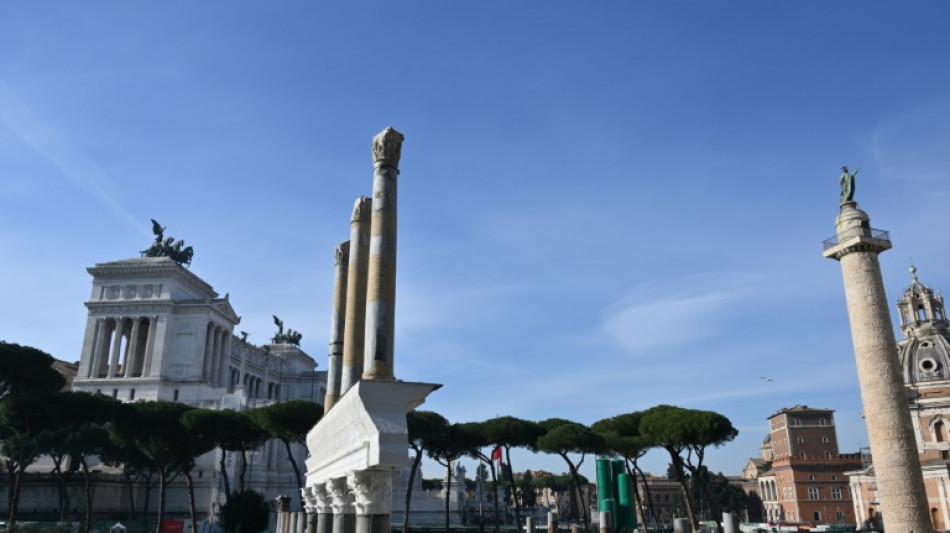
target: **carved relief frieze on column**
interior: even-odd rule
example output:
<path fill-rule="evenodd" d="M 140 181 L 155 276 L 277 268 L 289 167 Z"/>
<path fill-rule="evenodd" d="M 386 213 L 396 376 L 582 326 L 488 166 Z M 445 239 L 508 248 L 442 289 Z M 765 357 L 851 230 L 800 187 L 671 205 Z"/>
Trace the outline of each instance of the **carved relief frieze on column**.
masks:
<path fill-rule="evenodd" d="M 393 470 L 364 470 L 355 472 L 347 478 L 353 489 L 355 511 L 358 516 L 387 515 L 391 513 L 392 506 Z"/>

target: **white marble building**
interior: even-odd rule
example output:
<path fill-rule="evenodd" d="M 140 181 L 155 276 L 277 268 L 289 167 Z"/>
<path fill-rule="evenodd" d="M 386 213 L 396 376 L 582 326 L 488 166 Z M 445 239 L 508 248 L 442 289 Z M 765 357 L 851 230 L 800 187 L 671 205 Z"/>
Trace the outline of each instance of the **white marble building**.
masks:
<path fill-rule="evenodd" d="M 326 391 L 326 372 L 315 372 L 316 362 L 294 344 L 253 345 L 236 336 L 234 330 L 241 320 L 229 302 L 228 294 L 222 297 L 206 282 L 168 257 L 144 257 L 97 264 L 88 270 L 93 278 L 91 298 L 87 301 L 88 315 L 78 372 L 72 383 L 73 390 L 107 394 L 123 401 L 176 401 L 204 408 L 244 410 L 291 399 L 303 399 L 322 404 Z M 262 492 L 270 501 L 280 493 L 294 497 L 293 508 L 300 509 L 298 488 L 284 446 L 274 439 L 248 457 L 247 488 Z M 200 457 L 194 472 L 197 506 L 210 522 L 213 509 L 225 500 L 222 475 L 219 471 L 219 449 Z M 92 467 L 100 479 L 93 511 L 100 515 L 127 512 L 129 492 L 117 470 L 98 463 Z M 40 460 L 32 470 L 38 478 L 24 486 L 20 509 L 29 512 L 56 511 L 58 494 L 50 479 L 40 483 L 39 477 L 50 469 Z M 173 518 L 187 515 L 187 494 L 182 479 L 170 484 L 166 508 Z M 236 485 L 239 455 L 231 453 L 225 459 L 233 491 Z M 133 488 L 136 507 L 141 511 L 145 488 L 141 482 Z M 299 466 L 304 464 L 306 447 L 297 444 L 294 454 Z M 82 501 L 80 486 L 71 500 L 81 513 Z M 158 498 L 153 489 L 148 512 L 155 512 Z"/>

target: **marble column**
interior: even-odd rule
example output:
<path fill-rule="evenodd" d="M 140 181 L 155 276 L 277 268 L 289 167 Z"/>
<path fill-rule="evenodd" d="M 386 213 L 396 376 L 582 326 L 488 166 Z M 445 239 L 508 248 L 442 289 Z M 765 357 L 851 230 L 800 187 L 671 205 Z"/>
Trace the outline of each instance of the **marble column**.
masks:
<path fill-rule="evenodd" d="M 221 337 L 221 329 L 216 325 L 212 326 L 213 336 L 212 350 L 210 356 L 210 364 L 209 373 L 207 377 L 207 382 L 213 386 L 215 382 L 215 377 L 219 369 L 220 354 L 222 338 Z"/>
<path fill-rule="evenodd" d="M 149 316 L 149 327 L 144 356 L 142 371 L 142 377 L 148 377 L 150 373 L 152 361 L 152 357 L 158 325 L 158 315 Z"/>
<path fill-rule="evenodd" d="M 327 489 L 327 484 L 316 484 L 311 487 L 311 495 L 313 499 L 313 504 L 315 509 L 316 519 L 315 531 L 307 533 L 332 533 L 333 525 L 333 516 L 332 498 Z"/>
<path fill-rule="evenodd" d="M 397 184 L 398 168 L 404 136 L 390 127 L 373 138 L 374 173 L 370 252 L 366 301 L 366 316 L 363 379 L 380 380 L 394 380 L 393 365 L 393 350 L 395 307 L 397 227 Z"/>
<path fill-rule="evenodd" d="M 121 356 L 120 350 L 121 348 L 121 343 L 124 333 L 124 318 L 117 318 L 114 333 L 112 352 L 110 359 L 108 375 L 111 378 L 116 376 L 118 366 L 118 362 Z"/>
<path fill-rule="evenodd" d="M 230 367 L 232 335 L 230 331 L 224 330 L 222 332 L 223 339 L 222 352 L 220 358 L 220 366 L 218 374 L 216 377 L 216 386 L 226 386 L 226 380 L 227 372 Z"/>
<path fill-rule="evenodd" d="M 214 325 L 210 321 L 206 327 L 206 333 L 203 364 L 202 380 L 207 381 L 211 373 L 211 367 L 213 359 Z"/>
<path fill-rule="evenodd" d="M 351 221 L 351 228 L 347 282 L 343 353 L 340 394 L 342 395 L 359 380 L 363 370 L 364 347 L 365 343 L 366 301 L 370 248 L 371 214 L 372 200 L 361 196 L 355 203 Z"/>
<path fill-rule="evenodd" d="M 134 368 L 138 361 L 139 341 L 139 336 L 141 317 L 134 317 L 132 320 L 132 324 L 128 346 L 128 353 L 122 371 L 123 377 L 132 377 L 134 373 Z"/>
<path fill-rule="evenodd" d="M 346 478 L 336 478 L 328 481 L 327 488 L 332 499 L 333 519 L 331 533 L 355 533 L 355 518 L 353 504 L 353 498 L 349 491 Z"/>
<path fill-rule="evenodd" d="M 341 383 L 340 369 L 342 361 L 344 341 L 347 283 L 349 263 L 349 240 L 336 246 L 335 254 L 333 310 L 331 321 L 331 330 L 327 376 L 327 389 L 325 399 L 325 413 L 333 407 L 340 395 Z"/>
<path fill-rule="evenodd" d="M 392 492 L 394 471 L 387 469 L 367 470 L 357 471 L 348 477 L 355 498 L 356 520 L 356 533 L 390 533 L 391 525 Z"/>
<path fill-rule="evenodd" d="M 837 241 L 826 242 L 825 257 L 840 261 L 859 381 L 885 531 L 922 533 L 932 531 L 920 462 L 901 368 L 878 257 L 880 253 L 892 247 L 887 233 L 871 229 L 869 216 L 852 201 L 843 201 L 836 222 Z"/>
<path fill-rule="evenodd" d="M 106 322 L 102 317 L 96 320 L 96 327 L 95 340 L 90 357 L 90 365 L 86 377 L 95 378 L 99 377 L 99 370 L 101 363 L 103 347 L 108 330 Z"/>

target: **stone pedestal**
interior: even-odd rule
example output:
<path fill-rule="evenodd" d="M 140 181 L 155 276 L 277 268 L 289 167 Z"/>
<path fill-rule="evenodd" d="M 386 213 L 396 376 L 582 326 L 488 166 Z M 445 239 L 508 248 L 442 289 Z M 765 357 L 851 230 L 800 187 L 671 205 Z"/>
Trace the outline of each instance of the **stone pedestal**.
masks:
<path fill-rule="evenodd" d="M 858 375 L 885 529 L 894 532 L 930 532 L 932 528 L 927 509 L 927 501 L 919 458 L 890 315 L 878 258 L 879 253 L 892 247 L 886 232 L 871 229 L 868 215 L 859 209 L 854 201 L 842 203 L 840 215 L 836 219 L 837 241 L 826 241 L 825 257 L 838 260 L 841 265 Z"/>

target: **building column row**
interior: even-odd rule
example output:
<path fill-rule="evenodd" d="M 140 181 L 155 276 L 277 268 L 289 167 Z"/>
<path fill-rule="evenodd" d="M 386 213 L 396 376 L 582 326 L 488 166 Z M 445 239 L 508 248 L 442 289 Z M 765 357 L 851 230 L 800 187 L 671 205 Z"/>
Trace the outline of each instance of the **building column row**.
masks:
<path fill-rule="evenodd" d="M 211 321 L 207 327 L 203 363 L 203 380 L 213 386 L 226 386 L 226 378 L 230 360 L 231 340 L 231 332 Z"/>
<path fill-rule="evenodd" d="M 147 377 L 157 326 L 158 316 L 138 316 L 136 317 L 118 317 L 100 318 L 96 320 L 95 335 L 87 378 L 109 377 Z M 123 345 L 123 339 L 128 340 Z M 143 342 L 143 332 L 145 337 Z"/>

